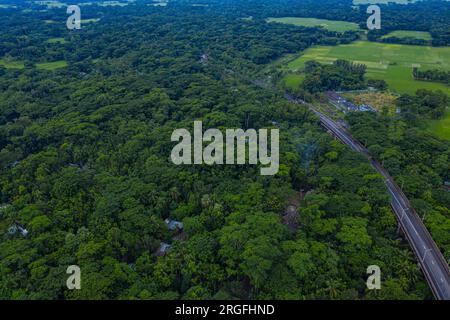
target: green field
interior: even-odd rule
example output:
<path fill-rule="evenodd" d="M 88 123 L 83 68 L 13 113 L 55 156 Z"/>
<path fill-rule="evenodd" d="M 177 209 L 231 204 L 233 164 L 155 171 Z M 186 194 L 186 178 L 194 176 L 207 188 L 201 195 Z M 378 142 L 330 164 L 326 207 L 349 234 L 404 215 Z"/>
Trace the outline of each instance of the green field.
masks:
<path fill-rule="evenodd" d="M 294 25 L 298 26 L 313 27 L 323 27 L 328 30 L 338 32 L 352 31 L 356 31 L 360 30 L 358 24 L 344 21 L 339 21 L 329 20 L 310 18 L 284 17 L 282 18 L 271 18 L 267 19 L 267 22 L 275 22 Z"/>
<path fill-rule="evenodd" d="M 67 66 L 67 62 L 63 60 L 59 61 L 44 63 L 36 63 L 36 67 L 39 69 L 47 70 L 52 71 L 57 69 L 62 68 Z"/>
<path fill-rule="evenodd" d="M 63 38 L 59 37 L 57 38 L 51 38 L 47 40 L 47 43 L 49 43 L 53 44 L 58 43 L 62 44 L 66 43 L 66 40 Z"/>
<path fill-rule="evenodd" d="M 0 66 L 1 66 L 8 69 L 22 69 L 25 67 L 23 62 L 19 61 L 14 61 L 7 59 L 0 59 Z"/>
<path fill-rule="evenodd" d="M 287 74 L 283 79 L 284 84 L 287 88 L 292 89 L 298 88 L 299 86 L 302 82 L 305 76 L 303 75 L 305 74 L 294 74 L 290 73 L 292 74 Z"/>
<path fill-rule="evenodd" d="M 388 34 L 383 36 L 382 39 L 385 39 L 393 37 L 402 38 L 410 38 L 422 40 L 430 41 L 432 40 L 432 36 L 429 32 L 415 31 L 402 30 L 399 30 L 391 32 Z"/>
<path fill-rule="evenodd" d="M 412 67 L 418 67 L 421 69 L 441 69 L 450 70 L 450 47 L 440 47 L 418 46 L 391 44 L 363 41 L 358 41 L 347 45 L 331 46 L 319 46 L 313 47 L 307 50 L 298 58 L 287 64 L 287 69 L 295 72 L 300 71 L 303 67 L 305 62 L 309 60 L 316 60 L 322 63 L 331 63 L 337 59 L 345 59 L 360 63 L 367 65 L 367 77 L 375 79 L 384 79 L 388 84 L 390 89 L 399 93 L 408 93 L 413 94 L 416 90 L 421 88 L 433 90 L 440 89 L 450 95 L 450 88 L 444 84 L 438 83 L 419 81 L 414 80 L 412 74 Z"/>
<path fill-rule="evenodd" d="M 52 71 L 57 69 L 62 68 L 67 66 L 67 62 L 63 60 L 59 61 L 42 63 L 36 63 L 36 68 L 44 70 L 47 70 Z M 8 69 L 21 69 L 25 68 L 24 62 L 22 61 L 15 61 L 8 59 L 0 59 L 0 66 L 2 66 Z"/>
<path fill-rule="evenodd" d="M 68 4 L 61 2 L 60 2 L 56 0 L 47 0 L 43 1 L 34 1 L 35 4 L 44 5 L 48 7 L 46 8 L 60 8 L 68 6 Z"/>
<path fill-rule="evenodd" d="M 430 131 L 435 134 L 439 137 L 446 140 L 450 140 L 450 110 L 448 110 L 444 118 L 440 120 L 435 120 L 430 122 L 428 126 L 429 130 Z"/>
<path fill-rule="evenodd" d="M 90 19 L 83 19 L 79 20 L 81 21 L 81 24 L 86 23 L 94 23 L 100 21 L 100 19 L 98 18 L 94 18 Z"/>

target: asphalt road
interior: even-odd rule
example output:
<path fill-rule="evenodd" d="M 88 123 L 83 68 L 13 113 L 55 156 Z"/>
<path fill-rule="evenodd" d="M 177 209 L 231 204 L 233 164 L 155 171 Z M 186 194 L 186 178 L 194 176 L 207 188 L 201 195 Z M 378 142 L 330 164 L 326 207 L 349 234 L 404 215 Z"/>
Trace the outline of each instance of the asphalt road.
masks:
<path fill-rule="evenodd" d="M 367 149 L 357 141 L 342 127 L 334 121 L 316 110 L 311 109 L 318 115 L 323 126 L 330 131 L 345 144 L 349 146 L 354 150 L 363 154 L 370 160 L 372 165 L 383 177 L 391 198 L 391 205 L 414 253 L 429 285 L 436 299 L 443 300 L 450 300 L 450 272 L 448 264 L 441 253 L 422 221 L 410 204 L 407 198 L 396 184 L 393 179 L 381 165 L 371 157 Z"/>

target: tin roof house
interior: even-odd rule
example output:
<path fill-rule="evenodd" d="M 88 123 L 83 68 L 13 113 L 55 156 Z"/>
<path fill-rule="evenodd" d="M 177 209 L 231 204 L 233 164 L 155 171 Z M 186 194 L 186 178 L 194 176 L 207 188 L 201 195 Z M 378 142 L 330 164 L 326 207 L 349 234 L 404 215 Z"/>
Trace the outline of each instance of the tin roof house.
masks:
<path fill-rule="evenodd" d="M 179 221 L 169 219 L 165 219 L 165 222 L 169 230 L 173 231 L 178 230 L 182 230 L 183 228 L 183 223 Z"/>
<path fill-rule="evenodd" d="M 159 247 L 156 253 L 157 256 L 165 256 L 167 254 L 171 247 L 171 245 L 167 243 L 163 242 L 161 242 Z"/>
<path fill-rule="evenodd" d="M 8 232 L 10 235 L 14 235 L 19 232 L 23 237 L 26 237 L 28 234 L 29 233 L 28 230 L 17 224 L 13 224 L 12 226 L 8 228 Z"/>

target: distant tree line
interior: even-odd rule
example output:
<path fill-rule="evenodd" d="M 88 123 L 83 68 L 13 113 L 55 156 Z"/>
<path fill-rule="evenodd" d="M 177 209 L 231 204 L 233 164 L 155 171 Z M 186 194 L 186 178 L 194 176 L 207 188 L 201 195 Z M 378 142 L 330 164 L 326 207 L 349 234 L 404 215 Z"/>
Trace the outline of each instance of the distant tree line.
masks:
<path fill-rule="evenodd" d="M 450 85 L 450 71 L 448 71 L 437 69 L 433 69 L 421 71 L 420 69 L 415 67 L 414 69 L 413 67 L 413 73 L 414 79 L 419 80 L 427 81 L 440 82 Z"/>
<path fill-rule="evenodd" d="M 450 2 L 443 0 L 414 1 L 407 4 L 397 4 L 392 2 L 388 4 L 380 4 L 382 15 L 382 28 L 378 30 L 372 30 L 368 32 L 368 40 L 372 41 L 391 42 L 406 44 L 426 45 L 430 44 L 434 46 L 450 46 Z M 220 10 L 244 17 L 251 16 L 255 19 L 265 19 L 269 17 L 306 17 L 353 22 L 359 24 L 361 29 L 367 30 L 366 22 L 368 17 L 366 12 L 367 4 L 357 6 L 353 4 L 353 0 L 233 0 L 225 1 L 219 0 L 205 0 L 209 11 Z M 398 38 L 382 39 L 383 36 L 396 30 L 426 31 L 432 35 L 432 41 L 419 40 L 411 38 Z M 189 4 L 200 3 L 196 0 L 175 0 L 176 3 Z M 357 31 L 348 32 L 346 37 L 357 36 Z"/>

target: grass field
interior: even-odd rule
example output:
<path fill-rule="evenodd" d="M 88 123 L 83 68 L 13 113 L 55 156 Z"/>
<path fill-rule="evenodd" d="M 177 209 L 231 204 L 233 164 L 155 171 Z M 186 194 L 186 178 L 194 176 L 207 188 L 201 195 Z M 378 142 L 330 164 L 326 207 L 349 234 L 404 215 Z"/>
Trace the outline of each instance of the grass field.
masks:
<path fill-rule="evenodd" d="M 438 120 L 430 121 L 428 125 L 428 130 L 436 135 L 441 138 L 446 140 L 450 140 L 450 110 L 447 110 L 447 112 L 444 118 L 440 120 Z"/>
<path fill-rule="evenodd" d="M 337 59 L 345 59 L 360 63 L 367 65 L 367 77 L 375 79 L 384 79 L 388 84 L 390 89 L 399 93 L 408 93 L 413 94 L 416 90 L 421 88 L 433 90 L 440 89 L 450 95 L 450 88 L 444 84 L 414 80 L 412 74 L 412 67 L 418 67 L 421 69 L 439 69 L 450 70 L 450 47 L 440 47 L 418 46 L 391 44 L 363 41 L 358 41 L 347 45 L 331 46 L 318 46 L 310 48 L 303 53 L 303 55 L 287 64 L 287 69 L 296 72 L 302 69 L 306 61 L 311 60 L 316 60 L 322 63 L 331 63 Z"/>
<path fill-rule="evenodd" d="M 81 24 L 86 23 L 94 23 L 100 21 L 100 19 L 98 18 L 94 18 L 90 19 L 81 19 Z"/>
<path fill-rule="evenodd" d="M 47 70 L 52 71 L 57 69 L 62 68 L 67 66 L 67 62 L 63 60 L 59 61 L 43 63 L 36 63 L 36 68 L 44 70 Z M 8 69 L 21 69 L 25 68 L 24 62 L 22 61 L 14 61 L 7 59 L 0 59 L 0 66 L 2 66 Z"/>
<path fill-rule="evenodd" d="M 402 30 L 399 30 L 391 32 L 388 34 L 383 36 L 382 39 L 385 39 L 393 37 L 402 38 L 412 38 L 422 40 L 430 41 L 432 40 L 432 36 L 429 32 L 415 31 Z"/>
<path fill-rule="evenodd" d="M 288 74 L 283 78 L 284 84 L 285 86 L 290 89 L 294 89 L 299 87 L 299 86 L 302 82 L 304 78 L 304 75 L 302 74 Z"/>
<path fill-rule="evenodd" d="M 57 69 L 62 68 L 67 66 L 67 62 L 63 60 L 59 61 L 44 63 L 37 63 L 36 66 L 39 69 L 47 70 L 52 71 Z"/>
<path fill-rule="evenodd" d="M 358 24 L 344 21 L 339 21 L 329 20 L 310 18 L 284 17 L 282 18 L 271 18 L 267 19 L 267 22 L 275 22 L 294 25 L 300 26 L 311 27 L 323 27 L 331 31 L 339 32 L 352 31 L 356 31 L 360 30 Z"/>
<path fill-rule="evenodd" d="M 121 6 L 119 7 L 127 6 L 128 4 L 127 2 L 113 1 L 103 1 L 105 2 L 98 4 L 101 6 Z"/>
<path fill-rule="evenodd" d="M 51 38 L 47 40 L 47 43 L 52 43 L 50 44 L 59 43 L 63 44 L 66 43 L 66 40 L 63 38 L 57 37 L 59 38 Z"/>
<path fill-rule="evenodd" d="M 8 59 L 0 59 L 0 66 L 1 66 L 8 69 L 22 69 L 25 67 L 23 62 L 19 61 L 12 61 Z"/>
<path fill-rule="evenodd" d="M 46 0 L 42 1 L 35 1 L 33 2 L 40 5 L 44 5 L 48 7 L 46 8 L 60 8 L 68 6 L 66 3 L 60 2 L 56 0 Z"/>

